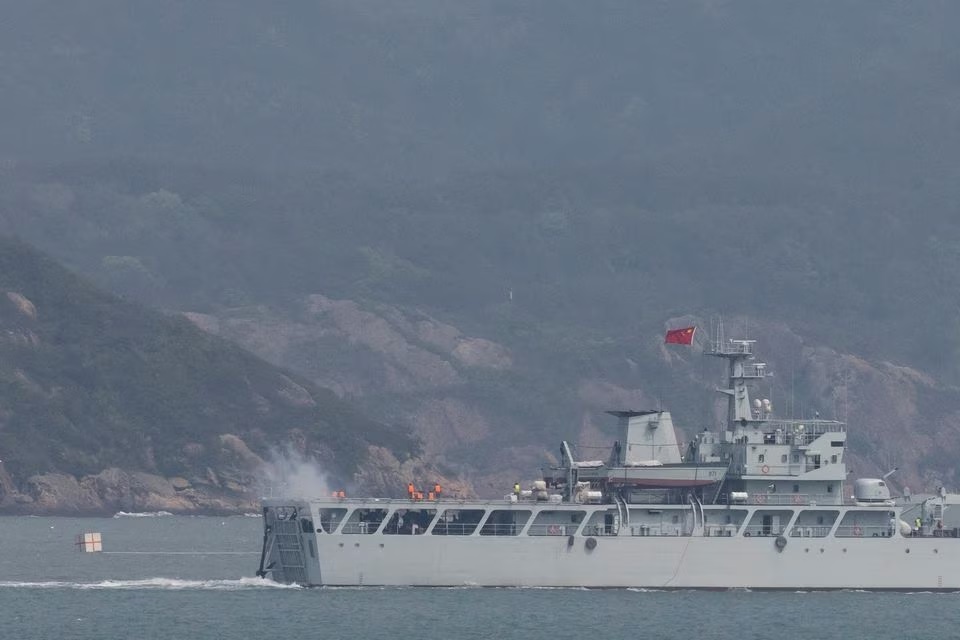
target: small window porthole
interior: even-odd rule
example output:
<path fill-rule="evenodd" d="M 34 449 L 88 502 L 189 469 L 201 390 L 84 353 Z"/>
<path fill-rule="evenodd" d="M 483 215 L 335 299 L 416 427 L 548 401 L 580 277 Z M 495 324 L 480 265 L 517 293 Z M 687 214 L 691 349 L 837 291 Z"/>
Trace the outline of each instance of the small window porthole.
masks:
<path fill-rule="evenodd" d="M 672 518 L 672 523 L 678 523 L 679 521 L 679 519 L 677 515 L 673 515 Z"/>
<path fill-rule="evenodd" d="M 828 493 L 832 493 L 833 491 L 833 485 L 831 484 L 829 485 L 827 485 L 827 491 Z"/>
<path fill-rule="evenodd" d="M 785 454 L 784 453 L 781 457 L 781 461 L 782 463 L 786 463 L 787 461 L 787 455 Z"/>
<path fill-rule="evenodd" d="M 836 464 L 838 460 L 838 456 L 835 454 L 834 453 L 831 457 L 831 462 L 835 464 Z"/>
<path fill-rule="evenodd" d="M 765 455 L 763 454 L 759 454 L 758 457 L 758 462 L 763 463 L 765 460 Z"/>

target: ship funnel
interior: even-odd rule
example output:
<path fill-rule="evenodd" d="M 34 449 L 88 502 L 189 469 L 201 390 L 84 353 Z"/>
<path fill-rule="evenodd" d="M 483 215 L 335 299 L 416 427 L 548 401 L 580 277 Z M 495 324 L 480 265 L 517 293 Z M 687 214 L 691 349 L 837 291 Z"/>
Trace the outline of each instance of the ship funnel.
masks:
<path fill-rule="evenodd" d="M 669 464 L 681 462 L 681 455 L 670 413 L 665 411 L 608 411 L 608 413 L 617 417 L 622 445 L 619 464 L 626 466 L 634 466 L 654 462 Z"/>

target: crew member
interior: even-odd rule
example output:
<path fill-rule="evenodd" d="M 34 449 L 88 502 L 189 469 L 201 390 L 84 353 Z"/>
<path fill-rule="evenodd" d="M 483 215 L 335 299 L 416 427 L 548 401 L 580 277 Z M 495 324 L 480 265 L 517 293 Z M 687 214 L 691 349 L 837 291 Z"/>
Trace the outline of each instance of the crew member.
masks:
<path fill-rule="evenodd" d="M 519 497 L 521 493 L 521 485 L 519 481 L 516 481 L 514 485 L 513 490 L 514 494 L 519 498 Z"/>
<path fill-rule="evenodd" d="M 439 500 L 441 495 L 442 489 L 440 483 L 436 482 L 438 483 L 435 483 L 433 492 L 437 500 Z"/>
<path fill-rule="evenodd" d="M 337 498 L 341 499 L 345 499 L 346 497 L 345 490 L 341 489 L 337 491 Z"/>
<path fill-rule="evenodd" d="M 409 497 L 412 501 L 414 499 L 415 489 L 414 483 L 410 482 L 408 485 L 407 489 Z"/>
<path fill-rule="evenodd" d="M 922 525 L 922 521 L 921 517 L 918 516 L 915 520 L 915 533 L 917 536 L 921 535 Z"/>

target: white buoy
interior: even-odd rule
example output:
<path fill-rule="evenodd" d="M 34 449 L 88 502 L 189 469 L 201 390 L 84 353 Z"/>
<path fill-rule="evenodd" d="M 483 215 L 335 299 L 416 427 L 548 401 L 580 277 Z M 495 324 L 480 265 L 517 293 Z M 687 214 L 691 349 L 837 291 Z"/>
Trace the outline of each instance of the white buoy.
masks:
<path fill-rule="evenodd" d="M 102 552 L 102 537 L 100 532 L 85 532 L 77 536 L 76 545 L 81 552 Z"/>

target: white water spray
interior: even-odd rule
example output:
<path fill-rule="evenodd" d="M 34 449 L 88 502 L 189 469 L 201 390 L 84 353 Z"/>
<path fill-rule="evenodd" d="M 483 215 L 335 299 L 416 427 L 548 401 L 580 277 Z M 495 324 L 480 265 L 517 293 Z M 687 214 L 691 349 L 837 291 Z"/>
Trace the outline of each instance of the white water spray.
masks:
<path fill-rule="evenodd" d="M 264 469 L 263 494 L 268 497 L 314 498 L 330 496 L 333 490 L 319 463 L 288 447 L 282 450 L 272 449 Z"/>

